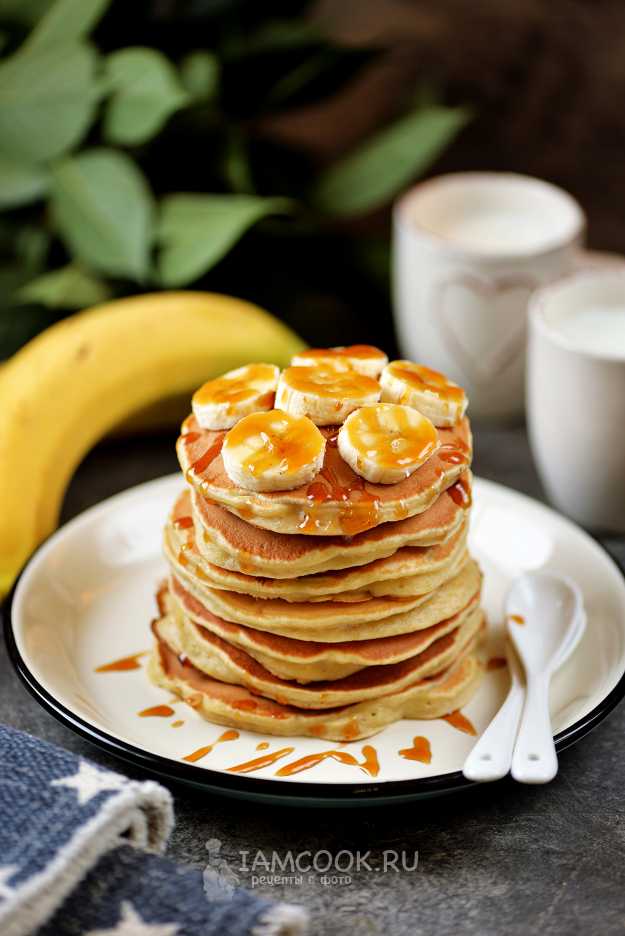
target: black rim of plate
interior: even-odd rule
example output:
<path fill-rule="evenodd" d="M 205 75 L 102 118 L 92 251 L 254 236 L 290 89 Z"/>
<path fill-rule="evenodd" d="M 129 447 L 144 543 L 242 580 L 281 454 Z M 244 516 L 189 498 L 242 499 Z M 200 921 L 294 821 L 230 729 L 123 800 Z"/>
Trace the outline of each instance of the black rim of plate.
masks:
<path fill-rule="evenodd" d="M 15 592 L 23 574 L 45 544 L 47 539 L 34 552 L 15 581 L 1 608 L 5 641 L 10 659 L 21 681 L 40 704 L 59 721 L 98 747 L 125 761 L 169 780 L 203 788 L 211 792 L 237 798 L 261 800 L 271 803 L 300 805 L 355 806 L 407 801 L 451 793 L 479 786 L 458 771 L 409 780 L 337 784 L 300 782 L 296 783 L 277 782 L 267 777 L 245 777 L 177 761 L 126 742 L 93 725 L 63 705 L 34 677 L 18 648 L 12 625 L 12 606 Z M 625 673 L 610 692 L 586 715 L 554 737 L 556 752 L 561 752 L 578 741 L 602 722 L 625 696 Z M 618 570 L 625 584 L 625 569 L 604 544 L 591 537 Z"/>

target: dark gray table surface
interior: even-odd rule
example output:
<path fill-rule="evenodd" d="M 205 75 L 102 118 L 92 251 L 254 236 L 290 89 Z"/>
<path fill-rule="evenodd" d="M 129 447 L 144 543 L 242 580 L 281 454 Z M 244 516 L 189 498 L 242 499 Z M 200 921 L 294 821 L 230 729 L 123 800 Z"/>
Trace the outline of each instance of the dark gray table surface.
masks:
<path fill-rule="evenodd" d="M 172 786 L 178 819 L 169 854 L 204 868 L 209 838 L 221 841 L 221 855 L 249 886 L 250 874 L 240 871 L 242 850 L 253 855 L 322 850 L 371 852 L 371 865 L 380 860 L 384 849 L 419 853 L 418 870 L 382 873 L 364 870 L 352 875 L 351 883 L 324 884 L 317 875 L 298 884 L 256 888 L 268 895 L 309 906 L 314 936 L 344 933 L 370 934 L 524 934 L 620 934 L 625 932 L 625 813 L 623 787 L 625 783 L 625 705 L 621 705 L 593 732 L 561 756 L 559 776 L 548 787 L 523 787 L 507 780 L 456 795 L 402 806 L 336 810 L 280 808 L 231 800 Z M 171 437 L 110 442 L 94 450 L 80 467 L 66 496 L 64 520 L 116 491 L 177 469 Z M 0 719 L 112 767 L 133 772 L 81 739 L 43 710 L 18 681 L 3 649 L 0 661 Z M 541 498 L 540 485 L 532 466 L 524 430 L 476 430 L 475 473 Z M 625 539 L 612 538 L 605 543 L 625 564 Z"/>

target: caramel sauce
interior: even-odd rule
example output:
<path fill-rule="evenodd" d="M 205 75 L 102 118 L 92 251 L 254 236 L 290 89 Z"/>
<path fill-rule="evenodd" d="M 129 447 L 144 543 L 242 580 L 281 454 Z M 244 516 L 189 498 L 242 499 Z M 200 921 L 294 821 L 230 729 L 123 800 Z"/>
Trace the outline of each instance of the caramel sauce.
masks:
<path fill-rule="evenodd" d="M 190 431 L 192 432 L 184 433 L 184 437 L 187 442 L 191 444 L 198 440 L 200 437 L 200 433 L 195 431 Z"/>
<path fill-rule="evenodd" d="M 174 519 L 174 526 L 179 529 L 188 529 L 193 527 L 193 520 L 191 516 L 184 516 Z"/>
<path fill-rule="evenodd" d="M 243 503 L 237 505 L 236 510 L 236 515 L 245 520 L 251 519 L 254 515 L 254 511 L 247 505 Z M 210 539 L 204 541 L 210 542 Z"/>
<path fill-rule="evenodd" d="M 465 733 L 475 736 L 477 732 L 471 721 L 458 710 L 456 710 L 447 715 L 443 716 L 443 720 L 447 721 L 451 726 Z"/>
<path fill-rule="evenodd" d="M 467 478 L 463 476 L 448 488 L 447 492 L 456 505 L 465 509 L 469 509 L 472 504 L 472 496 L 470 486 Z"/>
<path fill-rule="evenodd" d="M 184 720 L 177 720 L 173 722 L 172 721 L 171 726 L 173 728 L 178 728 L 184 725 Z"/>
<path fill-rule="evenodd" d="M 265 750 L 269 747 L 269 742 L 265 741 L 261 741 L 256 747 L 257 752 L 258 751 Z"/>
<path fill-rule="evenodd" d="M 242 711 L 255 711 L 259 706 L 258 702 L 252 699 L 243 699 L 241 700 L 237 700 L 231 703 L 232 707 Z"/>
<path fill-rule="evenodd" d="M 332 469 L 325 465 L 320 471 L 316 479 L 307 487 L 307 499 L 312 502 L 299 529 L 306 533 L 318 533 L 315 506 L 331 500 L 343 502 L 340 515 L 340 524 L 345 535 L 352 536 L 377 524 L 379 509 L 379 498 L 367 491 L 364 479 L 356 476 L 346 485 L 340 485 Z M 357 500 L 350 497 L 354 492 L 358 495 Z"/>
<path fill-rule="evenodd" d="M 226 731 L 211 744 L 200 748 L 188 755 L 182 758 L 186 762 L 194 763 L 212 752 L 215 746 L 220 743 L 235 740 L 239 737 L 239 732 L 232 729 Z"/>
<path fill-rule="evenodd" d="M 379 498 L 366 490 L 364 479 L 356 476 L 347 489 L 349 493 L 358 492 L 358 497 L 357 501 L 350 500 L 347 506 L 342 512 L 340 522 L 344 535 L 351 536 L 377 525 L 379 510 Z"/>
<path fill-rule="evenodd" d="M 487 662 L 486 669 L 490 671 L 499 669 L 503 668 L 507 666 L 507 661 L 505 657 L 495 657 L 490 658 Z"/>
<path fill-rule="evenodd" d="M 326 730 L 326 725 L 323 723 L 318 723 L 320 724 L 313 725 L 310 730 L 312 735 L 318 737 L 323 737 Z"/>
<path fill-rule="evenodd" d="M 168 705 L 162 704 L 150 707 L 138 712 L 139 717 L 169 717 L 175 713 L 173 708 Z"/>
<path fill-rule="evenodd" d="M 317 520 L 314 510 L 305 514 L 304 518 L 297 528 L 304 534 L 315 534 L 319 532 Z"/>
<path fill-rule="evenodd" d="M 201 405 L 212 403 L 217 404 L 225 403 L 230 405 L 251 399 L 258 394 L 254 381 L 271 382 L 275 381 L 275 371 L 273 366 L 259 363 L 246 366 L 243 372 L 237 377 L 225 375 L 207 382 L 198 389 L 193 396 L 193 403 Z"/>
<path fill-rule="evenodd" d="M 344 740 L 351 740 L 355 738 L 358 734 L 360 729 L 358 722 L 356 718 L 351 718 L 347 725 L 345 727 L 342 732 L 342 736 Z"/>
<path fill-rule="evenodd" d="M 285 765 L 276 772 L 275 776 L 290 776 L 311 768 L 327 759 L 333 759 L 344 765 L 359 767 L 362 771 L 372 776 L 377 776 L 379 772 L 379 765 L 376 749 L 369 745 L 365 745 L 362 749 L 363 760 L 359 761 L 355 756 L 345 751 L 333 749 L 304 756 L 290 763 Z"/>
<path fill-rule="evenodd" d="M 342 402 L 346 400 L 356 400 L 373 396 L 379 399 L 380 387 L 377 381 L 354 370 L 337 370 L 331 367 L 322 367 L 297 366 L 287 368 L 283 373 L 281 379 L 286 386 L 303 393 L 308 393 L 327 398 L 335 398 L 337 402 L 337 410 L 341 408 Z"/>
<path fill-rule="evenodd" d="M 120 672 L 134 670 L 141 668 L 141 664 L 138 662 L 140 658 L 148 654 L 150 651 L 140 651 L 142 652 L 127 656 L 95 668 L 95 672 L 101 673 L 110 672 Z"/>
<path fill-rule="evenodd" d="M 525 625 L 526 622 L 524 617 L 520 615 L 514 614 L 509 615 L 510 620 L 519 625 Z"/>
<path fill-rule="evenodd" d="M 417 390 L 428 391 L 437 395 L 440 399 L 445 400 L 459 402 L 463 400 L 465 396 L 464 390 L 447 379 L 442 373 L 424 366 L 407 361 L 395 361 L 388 366 L 392 375 L 403 380 L 410 387 Z"/>
<path fill-rule="evenodd" d="M 458 439 L 454 444 L 446 444 L 441 446 L 437 452 L 437 457 L 442 461 L 447 463 L 457 465 L 467 463 L 470 449 L 462 440 Z"/>
<path fill-rule="evenodd" d="M 227 768 L 228 772 L 242 773 L 246 773 L 269 766 L 278 760 L 290 754 L 294 751 L 294 747 L 285 747 L 272 752 L 231 767 Z"/>
<path fill-rule="evenodd" d="M 183 544 L 178 553 L 177 558 L 178 563 L 185 568 L 188 565 L 189 561 L 187 554 L 186 556 L 187 545 Z"/>
<path fill-rule="evenodd" d="M 432 756 L 430 741 L 425 736 L 415 736 L 412 743 L 412 747 L 408 748 L 400 749 L 398 753 L 402 757 L 406 759 L 421 762 L 430 765 Z"/>
<path fill-rule="evenodd" d="M 243 470 L 254 476 L 283 464 L 288 472 L 294 472 L 318 458 L 323 448 L 323 436 L 310 420 L 304 417 L 295 417 L 281 410 L 272 410 L 248 415 L 229 431 L 226 445 L 230 448 L 249 445 L 250 438 L 259 437 L 260 445 L 242 463 Z"/>
<path fill-rule="evenodd" d="M 204 453 L 204 454 L 191 465 L 191 471 L 197 474 L 200 474 L 220 455 L 224 438 L 224 433 L 222 432 L 209 448 Z"/>
<path fill-rule="evenodd" d="M 362 748 L 363 762 L 358 765 L 360 769 L 372 776 L 377 776 L 379 772 L 379 763 L 376 749 L 370 745 L 364 745 Z"/>
<path fill-rule="evenodd" d="M 309 349 L 301 352 L 297 355 L 298 359 L 305 358 L 310 358 L 315 361 L 326 358 L 328 360 L 345 358 L 372 359 L 385 357 L 383 352 L 376 347 L 364 344 L 358 344 L 347 347 L 340 348 L 314 349 Z"/>
<path fill-rule="evenodd" d="M 275 391 L 271 391 L 263 395 L 258 398 L 257 405 L 259 409 L 268 410 L 273 409 L 275 402 Z"/>

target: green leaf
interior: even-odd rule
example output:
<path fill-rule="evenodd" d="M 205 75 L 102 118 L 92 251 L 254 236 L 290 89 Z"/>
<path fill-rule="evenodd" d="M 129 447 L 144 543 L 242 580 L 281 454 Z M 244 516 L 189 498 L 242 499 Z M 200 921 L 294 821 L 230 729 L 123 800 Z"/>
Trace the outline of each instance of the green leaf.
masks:
<path fill-rule="evenodd" d="M 179 286 L 191 282 L 208 270 L 224 256 L 249 227 L 266 215 L 287 212 L 293 205 L 289 200 L 277 198 L 262 198 L 249 195 L 209 195 L 188 193 L 168 195 L 162 200 L 157 239 L 162 246 L 158 266 L 162 283 L 167 286 Z"/>
<path fill-rule="evenodd" d="M 43 270 L 50 244 L 50 233 L 44 228 L 31 225 L 24 225 L 19 228 L 14 237 L 13 243 L 16 256 L 20 259 L 22 265 L 30 276 L 34 276 Z"/>
<path fill-rule="evenodd" d="M 227 137 L 224 151 L 223 166 L 223 174 L 229 188 L 238 193 L 250 194 L 254 192 L 254 186 L 248 149 L 244 138 L 237 128 L 233 127 Z"/>
<path fill-rule="evenodd" d="M 48 185 L 48 172 L 40 167 L 6 157 L 0 153 L 0 208 L 10 208 L 29 203 L 38 199 L 45 193 Z"/>
<path fill-rule="evenodd" d="M 3 20 L 8 20 L 31 26 L 35 24 L 47 11 L 51 5 L 51 0 L 0 0 L 0 18 Z"/>
<path fill-rule="evenodd" d="M 30 50 L 55 43 L 67 44 L 71 41 L 81 39 L 87 36 L 110 4 L 110 0 L 55 0 L 37 24 L 26 41 L 25 47 Z"/>
<path fill-rule="evenodd" d="M 238 35 L 229 40 L 224 48 L 228 58 L 238 58 L 250 55 L 270 53 L 298 49 L 318 43 L 322 40 L 321 32 L 315 24 L 301 18 L 269 20 L 262 24 L 255 32 Z"/>
<path fill-rule="evenodd" d="M 347 155 L 322 174 L 313 193 L 313 200 L 319 210 L 334 215 L 356 215 L 369 211 L 385 203 L 416 176 L 425 171 L 465 124 L 470 116 L 465 110 L 440 107 L 432 107 L 414 112 L 402 118 L 367 141 L 354 152 Z"/>
<path fill-rule="evenodd" d="M 196 51 L 187 55 L 180 64 L 180 76 L 182 83 L 190 97 L 195 100 L 212 100 L 216 98 L 218 90 L 220 70 L 219 61 L 215 55 L 206 51 Z"/>
<path fill-rule="evenodd" d="M 113 93 L 106 110 L 104 125 L 104 134 L 109 141 L 129 145 L 142 143 L 158 132 L 170 116 L 190 100 L 180 82 L 175 69 L 165 56 L 153 49 L 135 47 L 114 52 L 106 59 L 106 82 Z"/>
<path fill-rule="evenodd" d="M 112 292 L 106 283 L 74 264 L 70 264 L 62 268 L 43 274 L 20 288 L 15 297 L 19 303 L 38 303 L 50 308 L 80 309 L 103 302 L 111 297 Z"/>
<path fill-rule="evenodd" d="M 267 99 L 268 103 L 275 105 L 281 104 L 298 93 L 310 83 L 316 79 L 331 66 L 337 63 L 337 52 L 329 49 L 323 49 L 299 63 L 296 67 L 282 76 L 272 88 Z"/>
<path fill-rule="evenodd" d="M 115 276 L 126 276 L 138 280 L 145 279 L 149 266 L 149 252 L 153 234 L 153 199 L 145 179 L 134 163 L 127 155 L 111 149 L 99 148 L 86 151 L 73 158 L 66 158 L 53 168 L 51 199 L 53 220 L 70 253 L 93 270 Z"/>
<path fill-rule="evenodd" d="M 80 141 L 93 117 L 98 97 L 94 78 L 96 59 L 95 51 L 81 43 L 47 45 L 33 50 L 22 49 L 0 66 L 0 151 L 17 159 L 23 159 L 29 162 L 42 162 L 58 157 Z"/>

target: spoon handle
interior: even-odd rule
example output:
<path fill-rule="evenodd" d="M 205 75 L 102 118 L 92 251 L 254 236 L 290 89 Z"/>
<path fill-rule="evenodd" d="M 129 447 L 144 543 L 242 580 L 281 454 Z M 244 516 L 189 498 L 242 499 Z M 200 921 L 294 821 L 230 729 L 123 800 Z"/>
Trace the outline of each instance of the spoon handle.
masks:
<path fill-rule="evenodd" d="M 467 779 L 478 782 L 494 781 L 507 775 L 510 770 L 514 745 L 523 709 L 524 689 L 519 683 L 513 682 L 504 703 L 479 739 L 466 759 L 463 769 L 463 774 Z"/>
<path fill-rule="evenodd" d="M 542 673 L 534 676 L 528 674 L 526 697 L 520 726 L 512 758 L 511 776 L 519 782 L 535 784 L 548 782 L 554 778 L 559 767 L 553 739 L 549 709 L 549 673 Z"/>

